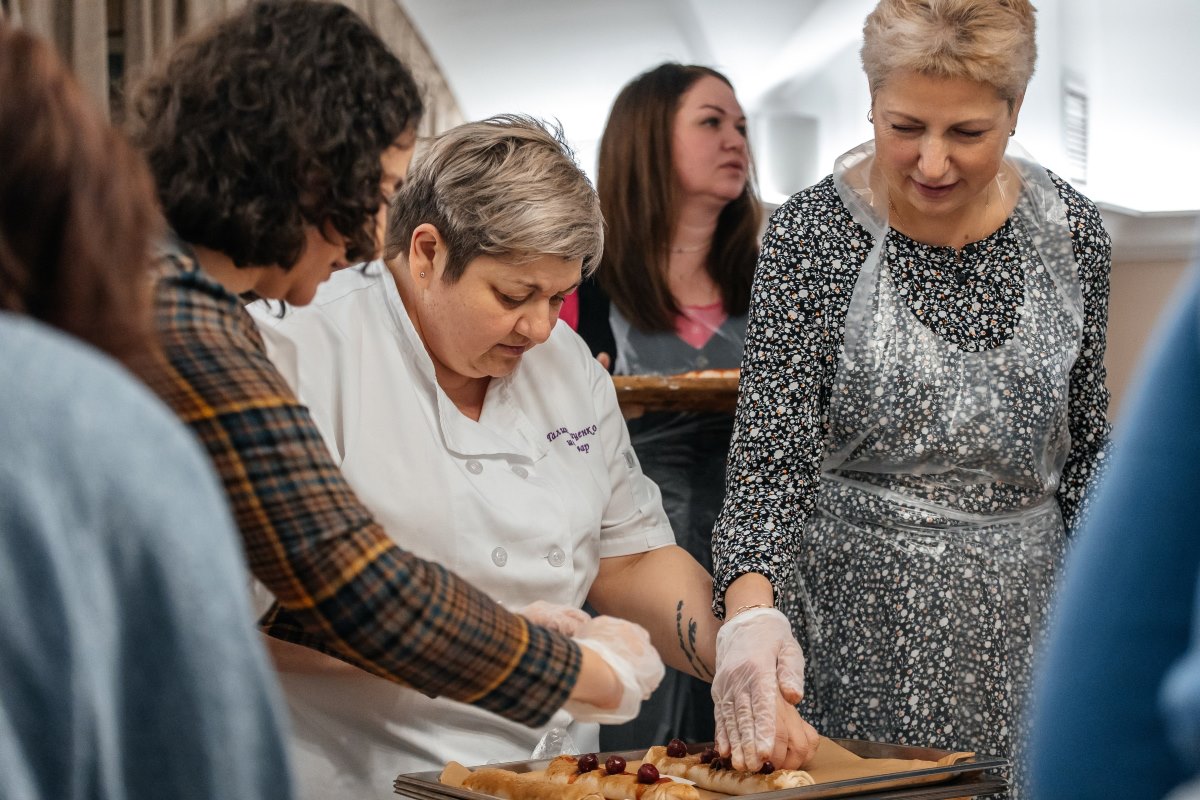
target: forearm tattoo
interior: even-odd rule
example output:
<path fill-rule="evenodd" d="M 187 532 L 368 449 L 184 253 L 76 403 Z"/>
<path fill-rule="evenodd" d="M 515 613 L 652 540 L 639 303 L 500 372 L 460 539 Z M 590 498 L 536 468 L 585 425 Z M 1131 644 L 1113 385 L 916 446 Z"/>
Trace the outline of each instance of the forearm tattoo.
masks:
<path fill-rule="evenodd" d="M 700 657 L 696 647 L 697 623 L 694 617 L 689 617 L 685 623 L 683 613 L 684 601 L 679 599 L 676 609 L 676 628 L 679 646 L 698 677 L 711 681 L 714 675 L 712 668 L 705 664 Z"/>

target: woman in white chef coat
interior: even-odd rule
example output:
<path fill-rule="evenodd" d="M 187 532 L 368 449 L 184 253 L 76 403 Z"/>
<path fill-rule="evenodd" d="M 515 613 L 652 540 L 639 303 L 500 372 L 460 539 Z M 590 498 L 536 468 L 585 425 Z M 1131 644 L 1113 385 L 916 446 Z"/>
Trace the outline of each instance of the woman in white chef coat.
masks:
<path fill-rule="evenodd" d="M 583 341 L 557 319 L 563 299 L 600 260 L 603 224 L 595 192 L 561 140 L 531 119 L 501 116 L 447 132 L 419 158 L 390 210 L 385 262 L 336 273 L 309 307 L 279 315 L 260 307 L 257 316 L 271 356 L 312 412 L 343 472 L 393 537 L 420 556 L 439 561 L 514 610 L 541 600 L 564 607 L 557 621 L 568 628 L 586 599 L 601 612 L 642 623 L 668 665 L 711 678 L 717 622 L 710 612 L 711 577 L 674 539 L 656 486 L 641 473 L 609 379 Z M 312 797 L 389 797 L 396 773 L 439 768 L 450 758 L 470 764 L 528 758 L 547 728 L 567 725 L 580 752 L 598 749 L 596 726 L 572 724 L 563 711 L 545 729 L 526 728 L 462 705 L 425 697 L 356 670 L 300 654 L 281 675 L 294 720 L 300 791 Z M 796 742 L 809 742 L 797 714 L 785 724 Z M 778 753 L 779 763 L 800 759 L 798 746 Z"/>

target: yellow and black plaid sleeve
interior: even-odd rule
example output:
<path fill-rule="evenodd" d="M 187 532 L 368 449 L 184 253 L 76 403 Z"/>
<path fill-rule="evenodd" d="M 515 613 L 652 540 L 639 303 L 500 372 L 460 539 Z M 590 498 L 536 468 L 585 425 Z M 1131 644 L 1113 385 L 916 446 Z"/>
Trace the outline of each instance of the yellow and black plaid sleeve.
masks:
<path fill-rule="evenodd" d="M 570 639 L 526 623 L 439 565 L 419 559 L 395 544 L 358 500 L 332 460 L 313 421 L 270 362 L 254 324 L 238 298 L 202 273 L 184 253 L 172 249 L 162 257 L 156 278 L 155 313 L 163 359 L 145 377 L 202 441 L 223 481 L 242 535 L 251 572 L 275 594 L 279 607 L 269 620 L 271 634 L 332 653 L 377 675 L 408 685 L 430 696 L 447 696 L 531 725 L 544 723 L 566 700 L 580 669 L 580 650 Z"/>

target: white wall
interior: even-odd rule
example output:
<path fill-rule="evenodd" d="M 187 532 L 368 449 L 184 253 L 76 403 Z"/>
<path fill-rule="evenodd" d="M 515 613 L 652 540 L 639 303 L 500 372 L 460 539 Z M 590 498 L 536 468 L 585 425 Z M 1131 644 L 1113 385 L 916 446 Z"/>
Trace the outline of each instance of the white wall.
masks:
<path fill-rule="evenodd" d="M 1092 98 L 1091 141 L 1092 178 L 1088 190 L 1094 200 L 1141 211 L 1200 210 L 1200 76 L 1195 53 L 1200 40 L 1200 3 L 1190 0 L 1062 0 L 1066 16 L 1094 13 L 1094 37 L 1085 50 L 1084 59 Z"/>

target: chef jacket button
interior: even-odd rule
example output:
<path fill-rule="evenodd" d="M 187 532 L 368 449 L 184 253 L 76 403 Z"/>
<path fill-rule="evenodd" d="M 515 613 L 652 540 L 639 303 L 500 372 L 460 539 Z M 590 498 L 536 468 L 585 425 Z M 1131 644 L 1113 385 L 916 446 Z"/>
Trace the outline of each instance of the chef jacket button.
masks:
<path fill-rule="evenodd" d="M 469 460 L 466 464 L 466 469 L 471 473 L 478 476 L 483 470 L 483 465 L 477 460 Z"/>
<path fill-rule="evenodd" d="M 566 562 L 566 554 L 564 550 L 557 546 L 553 546 L 549 551 L 546 557 L 551 566 L 560 567 Z"/>
<path fill-rule="evenodd" d="M 524 479 L 528 477 L 529 473 L 527 469 L 522 466 L 518 465 L 512 468 L 513 473 L 520 478 Z"/>
<path fill-rule="evenodd" d="M 492 550 L 491 557 L 494 564 L 499 567 L 503 567 L 507 563 L 508 555 L 506 551 L 503 547 L 497 547 Z"/>

